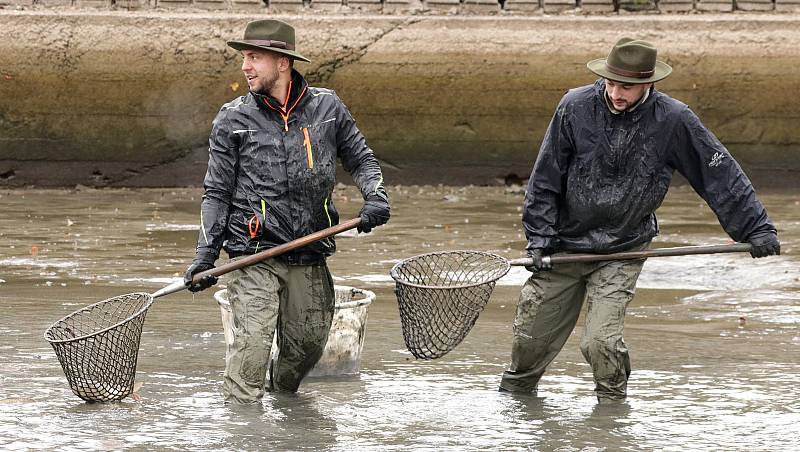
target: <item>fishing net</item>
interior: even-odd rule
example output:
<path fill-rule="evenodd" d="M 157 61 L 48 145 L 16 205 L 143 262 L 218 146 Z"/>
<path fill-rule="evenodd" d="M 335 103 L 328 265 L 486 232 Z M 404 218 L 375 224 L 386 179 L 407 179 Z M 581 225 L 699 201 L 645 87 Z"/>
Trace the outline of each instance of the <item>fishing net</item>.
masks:
<path fill-rule="evenodd" d="M 396 291 L 404 340 L 409 351 L 418 359 L 433 359 L 438 358 L 453 350 L 467 335 L 487 303 L 497 280 L 506 274 L 510 267 L 508 261 L 494 254 L 476 251 L 447 251 L 420 255 L 403 260 L 392 268 L 390 275 L 396 282 Z"/>
<path fill-rule="evenodd" d="M 133 388 L 141 333 L 147 311 L 154 299 L 149 293 L 133 293 L 115 297 L 93 304 L 71 314 L 55 323 L 45 331 L 45 338 L 53 347 L 66 376 L 71 389 L 78 397 L 90 402 L 103 402 L 120 400 L 133 393 Z"/>

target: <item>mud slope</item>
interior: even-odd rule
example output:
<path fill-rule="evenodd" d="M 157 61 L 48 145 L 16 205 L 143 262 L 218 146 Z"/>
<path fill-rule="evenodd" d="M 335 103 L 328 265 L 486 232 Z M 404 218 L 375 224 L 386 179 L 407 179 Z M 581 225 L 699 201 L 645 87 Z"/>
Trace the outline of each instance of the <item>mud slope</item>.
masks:
<path fill-rule="evenodd" d="M 507 175 L 527 176 L 554 106 L 566 88 L 592 82 L 584 63 L 607 53 L 609 46 L 622 35 L 632 35 L 656 42 L 662 56 L 676 71 L 657 87 L 689 104 L 732 151 L 758 185 L 799 184 L 797 151 L 800 147 L 798 94 L 800 84 L 800 15 L 720 15 L 563 17 L 433 16 L 279 16 L 298 27 L 299 49 L 314 62 L 297 66 L 312 83 L 334 88 L 347 103 L 385 167 L 388 183 L 494 183 Z M 216 13 L 0 11 L 0 185 L 68 186 L 73 185 L 155 186 L 200 184 L 206 166 L 205 144 L 211 121 L 221 104 L 246 91 L 236 52 L 226 47 L 224 41 L 239 36 L 245 22 L 257 16 Z"/>

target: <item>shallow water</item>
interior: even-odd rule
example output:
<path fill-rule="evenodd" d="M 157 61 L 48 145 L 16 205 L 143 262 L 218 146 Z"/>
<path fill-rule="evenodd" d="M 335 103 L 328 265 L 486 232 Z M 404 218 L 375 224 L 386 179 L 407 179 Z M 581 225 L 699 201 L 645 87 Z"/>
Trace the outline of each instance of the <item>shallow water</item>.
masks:
<path fill-rule="evenodd" d="M 41 336 L 50 324 L 85 305 L 124 293 L 156 290 L 182 274 L 190 259 L 196 236 L 200 190 L 20 190 L 0 192 L 0 305 L 0 446 L 4 449 L 185 449 L 398 450 L 410 447 L 433 450 L 796 450 L 800 447 L 800 275 L 795 249 L 800 241 L 800 194 L 775 192 L 760 195 L 781 233 L 784 256 L 756 260 L 741 254 L 650 259 L 646 264 L 626 324 L 626 342 L 631 350 L 633 371 L 627 405 L 609 407 L 595 404 L 591 371 L 578 350 L 582 322 L 542 380 L 538 397 L 510 396 L 495 391 L 510 357 L 511 323 L 524 270 L 515 268 L 499 282 L 491 301 L 466 340 L 453 352 L 435 361 L 417 361 L 405 350 L 389 270 L 398 259 L 434 250 L 478 249 L 518 258 L 525 244 L 519 219 L 522 191 L 502 188 L 393 187 L 393 221 L 368 236 L 342 235 L 338 241 L 340 252 L 329 262 L 337 283 L 366 288 L 378 294 L 370 310 L 359 378 L 308 380 L 296 396 L 267 396 L 262 406 L 224 406 L 220 393 L 225 348 L 219 310 L 210 290 L 193 296 L 186 291 L 157 299 L 147 316 L 139 355 L 137 396 L 117 403 L 87 404 L 72 394 L 51 347 Z M 673 189 L 659 212 L 662 231 L 656 246 L 727 243 L 713 214 L 689 188 Z M 361 198 L 351 187 L 337 190 L 337 203 L 344 219 L 357 214 Z"/>

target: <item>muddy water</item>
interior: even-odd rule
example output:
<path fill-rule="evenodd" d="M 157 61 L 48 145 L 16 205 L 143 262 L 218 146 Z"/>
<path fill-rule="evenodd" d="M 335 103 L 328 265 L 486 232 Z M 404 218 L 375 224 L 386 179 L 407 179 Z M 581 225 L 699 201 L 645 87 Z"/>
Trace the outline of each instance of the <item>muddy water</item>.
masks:
<path fill-rule="evenodd" d="M 800 241 L 800 196 L 794 193 L 766 193 L 761 195 L 781 233 L 785 256 L 754 261 L 745 255 L 651 259 L 646 265 L 627 320 L 626 340 L 633 353 L 629 403 L 613 408 L 595 405 L 591 372 L 578 351 L 579 328 L 541 381 L 539 397 L 506 396 L 495 390 L 509 358 L 513 312 L 524 271 L 515 269 L 499 283 L 487 308 L 463 344 L 444 358 L 430 362 L 415 361 L 404 347 L 389 271 L 396 259 L 442 249 L 479 249 L 517 258 L 525 243 L 519 221 L 522 192 L 500 188 L 394 187 L 393 222 L 368 236 L 345 235 L 338 240 L 340 251 L 330 262 L 337 283 L 371 289 L 378 295 L 370 310 L 360 378 L 307 380 L 296 396 L 268 396 L 260 407 L 228 407 L 221 402 L 220 389 L 224 350 L 220 313 L 210 290 L 196 295 L 183 292 L 158 299 L 148 314 L 139 355 L 137 397 L 110 404 L 86 404 L 71 393 L 53 351 L 41 336 L 53 321 L 87 304 L 124 293 L 156 290 L 180 275 L 190 259 L 197 229 L 199 190 L 0 191 L 0 447 L 7 449 L 239 449 L 346 450 L 356 448 L 399 450 L 411 446 L 424 449 L 627 450 L 788 450 L 800 448 L 800 265 L 795 251 Z M 703 202 L 688 189 L 674 189 L 660 211 L 662 231 L 657 246 L 726 243 L 726 237 Z M 344 218 L 356 215 L 359 205 L 357 193 L 349 188 L 337 191 L 337 201 Z"/>

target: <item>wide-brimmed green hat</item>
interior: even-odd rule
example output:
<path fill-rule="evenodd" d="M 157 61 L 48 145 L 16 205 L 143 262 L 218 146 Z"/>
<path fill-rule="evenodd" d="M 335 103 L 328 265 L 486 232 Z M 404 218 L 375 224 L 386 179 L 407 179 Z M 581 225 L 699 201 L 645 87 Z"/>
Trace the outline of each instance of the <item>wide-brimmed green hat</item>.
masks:
<path fill-rule="evenodd" d="M 245 30 L 243 39 L 227 41 L 227 45 L 237 50 L 254 49 L 271 51 L 286 55 L 294 59 L 310 62 L 307 58 L 296 52 L 295 43 L 295 31 L 292 26 L 282 21 L 271 19 L 253 21 L 248 23 Z"/>
<path fill-rule="evenodd" d="M 617 82 L 637 84 L 656 82 L 665 78 L 671 74 L 672 68 L 664 62 L 657 60 L 657 50 L 650 42 L 628 38 L 621 38 L 615 45 L 607 57 L 590 61 L 586 66 L 590 71 L 604 78 Z"/>

